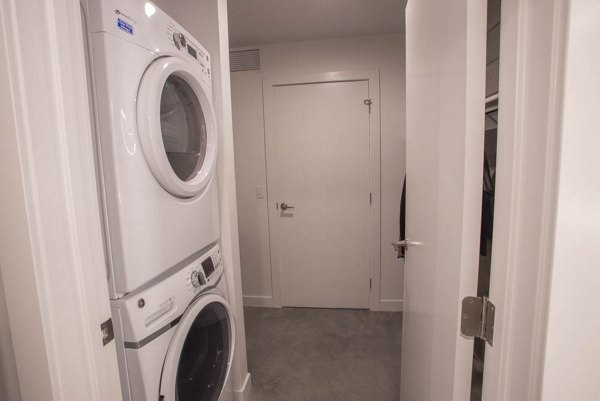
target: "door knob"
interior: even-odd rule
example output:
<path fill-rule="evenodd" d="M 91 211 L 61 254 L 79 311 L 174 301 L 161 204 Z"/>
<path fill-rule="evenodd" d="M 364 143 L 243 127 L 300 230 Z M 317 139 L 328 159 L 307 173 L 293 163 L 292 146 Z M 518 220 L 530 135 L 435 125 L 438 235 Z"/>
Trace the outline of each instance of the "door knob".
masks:
<path fill-rule="evenodd" d="M 295 207 L 288 205 L 288 204 L 284 202 L 283 204 L 282 202 L 280 206 L 282 211 L 284 211 L 288 209 L 292 209 Z"/>

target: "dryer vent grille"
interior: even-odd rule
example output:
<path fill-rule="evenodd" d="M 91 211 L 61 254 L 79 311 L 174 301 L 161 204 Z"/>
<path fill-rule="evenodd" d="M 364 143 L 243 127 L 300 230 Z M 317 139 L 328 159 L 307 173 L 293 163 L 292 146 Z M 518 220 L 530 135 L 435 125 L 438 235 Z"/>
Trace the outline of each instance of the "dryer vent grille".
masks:
<path fill-rule="evenodd" d="M 260 49 L 253 49 L 252 50 L 234 51 L 230 52 L 230 71 L 233 72 L 245 71 L 254 70 L 260 70 Z"/>

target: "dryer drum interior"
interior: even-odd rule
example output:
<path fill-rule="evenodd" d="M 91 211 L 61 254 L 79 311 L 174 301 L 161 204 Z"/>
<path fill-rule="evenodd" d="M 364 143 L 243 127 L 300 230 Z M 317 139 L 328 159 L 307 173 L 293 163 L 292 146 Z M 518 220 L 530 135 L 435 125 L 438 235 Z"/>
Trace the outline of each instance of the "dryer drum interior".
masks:
<path fill-rule="evenodd" d="M 160 106 L 160 118 L 163 141 L 168 160 L 179 179 L 186 181 L 195 176 L 202 166 L 205 158 L 207 143 L 207 134 L 205 118 L 201 105 L 191 86 L 184 79 L 173 74 L 167 78 L 163 88 Z"/>

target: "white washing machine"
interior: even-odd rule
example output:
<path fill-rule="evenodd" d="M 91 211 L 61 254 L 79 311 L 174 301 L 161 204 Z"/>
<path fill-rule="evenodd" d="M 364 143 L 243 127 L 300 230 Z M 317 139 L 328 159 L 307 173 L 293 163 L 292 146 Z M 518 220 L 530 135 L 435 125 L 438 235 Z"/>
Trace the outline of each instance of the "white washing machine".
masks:
<path fill-rule="evenodd" d="M 215 171 L 216 167 L 218 136 L 212 100 L 210 55 L 192 36 L 151 2 L 139 0 L 88 0 L 84 20 L 87 26 L 90 64 L 95 115 L 97 158 L 105 220 L 105 242 L 110 268 L 109 277 L 112 300 L 119 298 L 172 269 L 176 264 L 216 241 L 220 235 Z"/>
<path fill-rule="evenodd" d="M 235 341 L 234 319 L 229 305 L 225 275 L 218 246 L 214 246 L 204 253 L 195 256 L 181 263 L 174 274 L 154 285 L 134 291 L 124 298 L 111 301 L 124 401 L 147 401 L 151 400 L 170 401 L 230 401 L 233 395 L 228 382 Z"/>

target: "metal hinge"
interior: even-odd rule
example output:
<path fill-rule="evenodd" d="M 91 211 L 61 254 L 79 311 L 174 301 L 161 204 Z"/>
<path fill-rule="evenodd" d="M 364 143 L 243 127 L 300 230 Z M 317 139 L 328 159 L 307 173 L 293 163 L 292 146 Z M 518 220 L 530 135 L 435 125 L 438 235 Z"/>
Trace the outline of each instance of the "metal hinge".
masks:
<path fill-rule="evenodd" d="M 114 338 L 114 331 L 113 326 L 112 319 L 109 318 L 108 320 L 102 323 L 100 327 L 101 329 L 103 345 L 104 346 L 111 342 Z"/>
<path fill-rule="evenodd" d="M 372 279 L 370 279 L 369 282 L 369 288 L 372 288 Z"/>
<path fill-rule="evenodd" d="M 368 106 L 369 108 L 369 113 L 371 113 L 371 106 L 373 102 L 372 99 L 369 98 L 364 100 L 364 104 Z"/>
<path fill-rule="evenodd" d="M 369 196 L 369 203 L 372 204 L 372 193 L 370 193 Z"/>
<path fill-rule="evenodd" d="M 484 340 L 491 346 L 493 346 L 494 323 L 495 313 L 495 305 L 486 297 L 465 297 L 462 302 L 461 325 L 461 333 L 466 336 L 480 338 Z"/>

